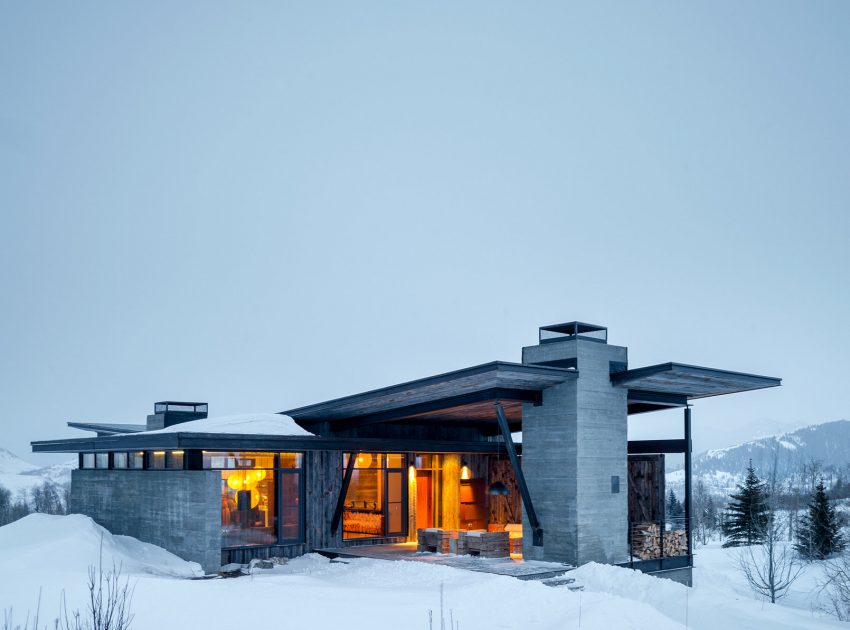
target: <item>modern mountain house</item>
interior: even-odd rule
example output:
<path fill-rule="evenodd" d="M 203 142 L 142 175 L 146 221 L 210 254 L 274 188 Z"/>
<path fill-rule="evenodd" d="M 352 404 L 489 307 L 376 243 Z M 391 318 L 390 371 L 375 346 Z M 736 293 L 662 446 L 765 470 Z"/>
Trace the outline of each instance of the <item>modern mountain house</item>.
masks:
<path fill-rule="evenodd" d="M 273 414 L 209 418 L 207 403 L 159 401 L 144 424 L 68 422 L 69 426 L 95 433 L 93 437 L 33 442 L 33 452 L 78 452 L 80 468 L 72 473 L 71 511 L 87 514 L 114 533 L 130 535 L 161 546 L 216 573 L 223 564 L 259 557 L 292 557 L 312 551 L 335 552 L 356 546 L 379 545 L 424 551 L 545 560 L 577 565 L 590 561 L 629 565 L 645 571 L 686 570 L 692 566 L 692 540 L 689 519 L 665 517 L 665 454 L 685 454 L 685 515 L 690 505 L 691 404 L 697 399 L 778 386 L 781 379 L 672 362 L 630 369 L 626 347 L 608 344 L 606 327 L 577 322 L 540 327 L 538 344 L 522 349 L 522 363 L 492 362 Z M 629 441 L 627 428 L 644 414 L 681 408 L 682 432 L 665 440 Z"/>

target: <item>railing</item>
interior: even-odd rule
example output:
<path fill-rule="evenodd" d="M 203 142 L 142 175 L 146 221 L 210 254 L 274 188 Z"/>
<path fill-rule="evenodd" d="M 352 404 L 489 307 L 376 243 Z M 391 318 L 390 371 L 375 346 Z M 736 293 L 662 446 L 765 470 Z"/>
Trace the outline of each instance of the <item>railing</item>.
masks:
<path fill-rule="evenodd" d="M 633 522 L 629 524 L 630 557 L 632 562 L 674 557 L 689 556 L 690 552 L 688 546 L 687 523 L 685 517 L 677 517 L 656 521 Z"/>

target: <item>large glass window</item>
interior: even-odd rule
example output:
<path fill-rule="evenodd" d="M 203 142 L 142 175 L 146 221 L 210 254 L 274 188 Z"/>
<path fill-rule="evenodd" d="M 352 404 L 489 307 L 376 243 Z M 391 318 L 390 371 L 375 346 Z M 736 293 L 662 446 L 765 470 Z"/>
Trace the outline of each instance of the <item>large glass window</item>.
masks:
<path fill-rule="evenodd" d="M 144 451 L 137 451 L 129 454 L 129 458 L 130 468 L 138 470 L 144 469 Z"/>
<path fill-rule="evenodd" d="M 180 450 L 178 451 L 171 451 L 167 453 L 166 462 L 167 468 L 172 469 L 183 469 L 184 465 L 184 451 Z"/>
<path fill-rule="evenodd" d="M 400 454 L 357 453 L 349 487 L 345 499 L 343 517 L 343 539 L 369 538 L 402 535 L 406 532 L 406 513 L 405 456 Z M 344 462 L 347 467 L 349 456 L 345 455 Z"/>
<path fill-rule="evenodd" d="M 222 480 L 221 493 L 222 547 L 237 547 L 300 542 L 303 538 L 303 495 L 302 454 L 293 453 L 239 452 L 211 452 L 205 451 L 202 456 L 204 469 L 220 469 Z"/>
<path fill-rule="evenodd" d="M 148 469 L 165 469 L 165 464 L 166 456 L 165 451 L 153 451 L 148 453 Z"/>
<path fill-rule="evenodd" d="M 113 455 L 113 467 L 116 469 L 128 469 L 128 453 L 124 452 L 114 452 Z"/>
<path fill-rule="evenodd" d="M 97 453 L 95 456 L 95 467 L 99 469 L 109 469 L 109 453 Z"/>
<path fill-rule="evenodd" d="M 82 456 L 81 467 L 88 469 L 95 467 L 95 453 L 83 453 Z"/>

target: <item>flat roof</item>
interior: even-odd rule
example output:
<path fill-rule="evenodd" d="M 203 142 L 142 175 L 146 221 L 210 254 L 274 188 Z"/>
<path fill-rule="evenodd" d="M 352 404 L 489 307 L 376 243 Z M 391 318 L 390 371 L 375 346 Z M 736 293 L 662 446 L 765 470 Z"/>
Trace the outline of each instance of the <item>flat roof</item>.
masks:
<path fill-rule="evenodd" d="M 141 432 L 146 430 L 146 425 L 142 424 L 128 424 L 106 423 L 96 423 L 78 422 L 68 421 L 67 426 L 73 428 L 88 431 L 93 431 L 99 434 L 124 434 Z"/>
<path fill-rule="evenodd" d="M 145 433 L 37 441 L 31 443 L 33 452 L 67 453 L 147 450 L 173 450 L 196 449 L 216 451 L 282 451 L 341 450 L 349 452 L 361 452 L 486 453 L 504 452 L 504 447 L 500 442 L 482 441 L 428 440 L 397 438 L 368 438 L 303 436 L 181 432 Z"/>
<path fill-rule="evenodd" d="M 615 385 L 642 392 L 650 392 L 672 396 L 684 396 L 687 400 L 781 386 L 781 378 L 779 378 L 670 362 L 625 371 L 611 375 L 611 380 Z"/>
<path fill-rule="evenodd" d="M 494 401 L 523 402 L 539 402 L 540 392 L 549 387 L 578 377 L 578 371 L 571 369 L 496 361 L 387 387 L 280 412 L 290 416 L 301 424 L 323 422 L 344 423 L 359 425 L 427 417 L 428 419 L 455 420 L 495 421 Z"/>

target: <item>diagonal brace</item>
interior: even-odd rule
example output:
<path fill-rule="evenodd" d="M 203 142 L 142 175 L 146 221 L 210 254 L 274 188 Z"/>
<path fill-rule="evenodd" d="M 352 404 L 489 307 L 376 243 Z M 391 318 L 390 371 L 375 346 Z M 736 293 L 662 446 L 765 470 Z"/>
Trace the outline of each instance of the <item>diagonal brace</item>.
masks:
<path fill-rule="evenodd" d="M 338 530 L 344 506 L 345 498 L 348 491 L 353 473 L 354 467 L 358 453 L 350 452 L 348 461 L 342 483 L 339 496 L 336 505 L 331 524 L 331 533 L 335 535 Z"/>
<path fill-rule="evenodd" d="M 532 544 L 536 547 L 543 546 L 543 530 L 538 520 L 531 498 L 522 469 L 521 469 L 506 416 L 500 402 L 496 401 L 495 408 L 498 422 L 506 447 L 507 452 L 519 487 L 523 503 L 532 531 Z"/>

